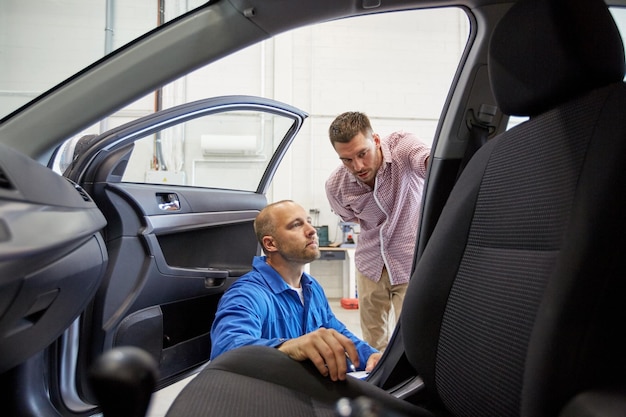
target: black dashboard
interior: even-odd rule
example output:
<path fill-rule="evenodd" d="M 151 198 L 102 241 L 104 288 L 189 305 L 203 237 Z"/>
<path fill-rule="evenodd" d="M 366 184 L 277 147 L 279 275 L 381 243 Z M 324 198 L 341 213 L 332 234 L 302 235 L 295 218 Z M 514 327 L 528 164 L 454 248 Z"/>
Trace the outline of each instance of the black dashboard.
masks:
<path fill-rule="evenodd" d="M 83 311 L 97 291 L 107 264 L 107 252 L 100 232 L 106 224 L 106 220 L 89 195 L 76 185 L 48 168 L 4 145 L 0 145 L 0 373 L 7 371 L 42 350 L 58 337 Z"/>

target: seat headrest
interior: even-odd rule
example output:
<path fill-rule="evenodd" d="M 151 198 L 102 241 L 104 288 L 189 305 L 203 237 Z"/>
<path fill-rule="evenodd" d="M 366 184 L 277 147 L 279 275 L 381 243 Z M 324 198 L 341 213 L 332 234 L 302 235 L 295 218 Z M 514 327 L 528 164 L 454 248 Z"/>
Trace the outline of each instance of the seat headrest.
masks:
<path fill-rule="evenodd" d="M 623 80 L 625 68 L 623 44 L 617 27 L 605 3 L 601 0 L 521 0 L 513 5 L 494 30 L 490 41 L 488 62 L 491 85 L 496 100 L 502 112 L 509 115 L 533 116 L 595 88 Z"/>

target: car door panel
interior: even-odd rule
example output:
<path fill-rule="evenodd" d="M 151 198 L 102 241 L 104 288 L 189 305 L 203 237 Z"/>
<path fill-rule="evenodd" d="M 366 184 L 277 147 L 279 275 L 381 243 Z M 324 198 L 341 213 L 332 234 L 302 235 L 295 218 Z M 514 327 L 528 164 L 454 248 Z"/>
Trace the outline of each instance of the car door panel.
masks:
<path fill-rule="evenodd" d="M 111 262 L 104 279 L 105 283 L 93 307 L 91 325 L 91 337 L 101 340 L 85 363 L 89 363 L 105 348 L 127 345 L 139 346 L 151 353 L 160 365 L 161 378 L 166 379 L 206 361 L 210 352 L 210 326 L 221 294 L 240 276 L 250 269 L 251 260 L 259 251 L 253 229 L 253 221 L 258 212 L 266 203 L 265 196 L 256 193 L 197 190 L 191 187 L 164 187 L 153 185 L 121 184 L 107 184 L 102 187 L 94 187 L 94 198 L 100 206 L 108 205 L 109 228 L 116 232 L 105 234 Z M 161 194 L 176 194 L 181 204 L 181 211 L 159 211 L 156 196 Z M 210 201 L 217 201 L 218 210 L 214 210 Z M 201 211 L 192 212 L 192 206 L 199 207 Z M 226 206 L 233 207 L 230 211 L 222 210 Z"/>
<path fill-rule="evenodd" d="M 205 211 L 198 213 L 173 213 L 147 215 L 143 213 L 146 226 L 134 237 L 125 235 L 119 248 L 123 251 L 134 246 L 137 252 L 145 252 L 147 267 L 140 280 L 144 281 L 135 300 L 106 300 L 102 311 L 104 327 L 113 329 L 110 335 L 112 346 L 132 345 L 141 347 L 152 353 L 160 365 L 161 378 L 166 378 L 177 374 L 182 369 L 194 367 L 206 361 L 211 348 L 210 327 L 221 294 L 235 280 L 250 269 L 251 258 L 259 252 L 252 226 L 256 214 L 265 204 L 265 199 L 258 194 L 248 193 L 249 204 L 241 204 L 244 199 L 236 193 L 229 193 L 236 201 L 231 205 L 241 210 L 225 211 L 213 211 L 204 204 L 197 204 Z M 192 189 L 175 191 L 181 201 L 212 200 L 228 205 L 228 195 L 217 191 L 215 196 Z M 116 186 L 116 193 L 133 191 L 127 197 L 136 201 L 145 198 L 147 194 L 154 194 L 148 187 L 126 186 Z M 106 322 L 117 317 L 125 317 L 118 326 L 107 326 Z M 124 279 L 125 274 L 117 270 L 112 276 Z M 122 283 L 112 283 L 111 288 L 119 289 Z M 161 189 L 170 194 L 173 189 Z M 124 293 L 133 294 L 129 287 Z M 128 311 L 122 310 L 128 305 Z"/>

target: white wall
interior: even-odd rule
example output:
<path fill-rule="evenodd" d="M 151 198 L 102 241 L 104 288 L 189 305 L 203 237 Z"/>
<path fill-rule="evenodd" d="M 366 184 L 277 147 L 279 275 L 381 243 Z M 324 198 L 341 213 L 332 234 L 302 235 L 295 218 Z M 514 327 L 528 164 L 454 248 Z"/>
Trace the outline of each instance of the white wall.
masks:
<path fill-rule="evenodd" d="M 330 239 L 339 238 L 337 217 L 330 212 L 324 190 L 324 181 L 339 162 L 327 138 L 327 127 L 337 114 L 349 110 L 365 111 L 370 117 L 375 130 L 382 135 L 401 129 L 414 132 L 427 143 L 431 144 L 437 121 L 459 58 L 465 45 L 468 29 L 467 17 L 460 11 L 435 10 L 427 12 L 405 12 L 338 21 L 290 32 L 236 54 L 164 88 L 164 107 L 202 98 L 228 94 L 247 94 L 264 96 L 286 102 L 307 111 L 310 115 L 293 148 L 281 166 L 268 197 L 270 201 L 286 198 L 294 199 L 308 209 L 320 209 L 319 223 L 329 225 Z M 104 18 L 105 0 L 0 0 L 0 115 L 81 68 L 104 53 L 105 22 Z M 156 0 L 115 0 L 115 20 L 111 22 L 115 48 L 156 24 Z M 149 95 L 118 113 L 101 126 L 94 126 L 89 132 L 110 128 L 153 111 L 154 99 Z M 175 15 L 181 13 L 190 1 L 168 0 L 166 10 Z M 152 157 L 151 150 L 146 149 L 146 167 Z M 68 35 L 73 36 L 74 42 L 63 41 Z"/>

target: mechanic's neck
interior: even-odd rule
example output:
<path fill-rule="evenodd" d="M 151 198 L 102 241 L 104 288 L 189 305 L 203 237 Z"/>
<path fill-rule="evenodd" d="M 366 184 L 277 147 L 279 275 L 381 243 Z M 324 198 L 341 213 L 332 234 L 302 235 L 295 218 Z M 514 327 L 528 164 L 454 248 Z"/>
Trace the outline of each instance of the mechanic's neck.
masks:
<path fill-rule="evenodd" d="M 266 257 L 266 263 L 276 270 L 287 284 L 295 288 L 300 288 L 301 284 L 301 278 L 304 271 L 304 264 L 290 262 L 285 260 L 281 257 Z"/>

